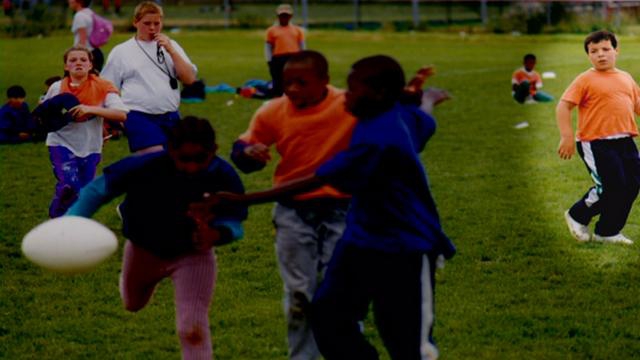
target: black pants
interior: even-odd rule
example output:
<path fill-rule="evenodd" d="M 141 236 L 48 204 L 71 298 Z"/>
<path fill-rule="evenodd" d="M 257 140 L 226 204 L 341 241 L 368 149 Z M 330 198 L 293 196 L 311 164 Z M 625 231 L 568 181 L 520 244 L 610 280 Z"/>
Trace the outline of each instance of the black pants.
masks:
<path fill-rule="evenodd" d="M 101 71 L 104 65 L 104 56 L 102 51 L 98 48 L 94 48 L 91 52 L 93 57 L 93 68 L 99 72 Z"/>
<path fill-rule="evenodd" d="M 376 327 L 392 359 L 421 359 L 421 349 L 436 348 L 432 345 L 431 332 L 434 319 L 434 292 L 435 255 L 417 252 L 403 253 L 391 253 L 370 249 L 364 249 L 349 245 L 344 245 L 340 240 L 337 245 L 324 278 L 313 299 L 310 315 L 310 321 L 319 350 L 327 360 L 371 360 L 378 359 L 377 351 L 365 338 L 358 323 L 366 317 L 370 304 L 372 304 Z"/>
<path fill-rule="evenodd" d="M 601 236 L 610 236 L 617 235 L 625 225 L 633 203 L 637 196 L 640 188 L 640 160 L 636 146 L 631 136 L 622 139 L 604 140 L 599 140 L 588 142 L 577 142 L 577 150 L 585 163 L 590 174 L 595 183 L 580 200 L 573 205 L 569 212 L 571 216 L 580 223 L 587 225 L 593 217 L 599 216 L 594 233 Z"/>
<path fill-rule="evenodd" d="M 272 84 L 271 97 L 277 97 L 282 96 L 284 91 L 283 82 L 283 69 L 287 61 L 291 56 L 289 55 L 277 55 L 272 57 L 272 60 L 268 62 L 269 69 L 272 80 Z"/>

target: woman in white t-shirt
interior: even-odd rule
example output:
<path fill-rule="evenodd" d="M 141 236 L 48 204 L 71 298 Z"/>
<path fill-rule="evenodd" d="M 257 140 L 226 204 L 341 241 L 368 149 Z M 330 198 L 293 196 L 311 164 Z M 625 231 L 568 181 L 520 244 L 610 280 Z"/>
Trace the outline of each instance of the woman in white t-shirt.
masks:
<path fill-rule="evenodd" d="M 64 93 L 73 94 L 81 103 L 69 110 L 74 121 L 54 132 L 49 133 L 46 140 L 54 174 L 57 180 L 54 197 L 50 206 L 49 213 L 51 218 L 62 216 L 73 203 L 77 197 L 81 189 L 94 178 L 101 155 L 103 143 L 103 118 L 121 122 L 126 120 L 127 109 L 118 94 L 118 90 L 109 81 L 102 79 L 92 72 L 91 52 L 83 47 L 73 47 L 65 52 L 64 57 L 65 78 L 52 84 L 45 96 L 45 102 L 57 95 Z"/>
<path fill-rule="evenodd" d="M 89 39 L 91 35 L 93 27 L 93 11 L 89 8 L 90 0 L 68 0 L 69 7 L 75 12 L 73 19 L 71 31 L 74 33 L 74 41 L 73 46 L 85 47 L 91 51 L 93 58 L 93 67 L 98 73 L 102 70 L 104 63 L 104 56 L 102 52 L 99 48 L 93 48 L 90 43 Z"/>
<path fill-rule="evenodd" d="M 138 153 L 161 151 L 167 142 L 167 135 L 180 118 L 178 111 L 180 100 L 179 81 L 188 86 L 195 82 L 197 69 L 177 42 L 162 33 L 163 21 L 163 9 L 153 1 L 144 1 L 135 8 L 133 24 L 137 31 L 134 37 L 116 46 L 111 50 L 101 76 L 109 80 L 120 90 L 123 101 L 129 109 L 125 129 L 131 152 Z"/>

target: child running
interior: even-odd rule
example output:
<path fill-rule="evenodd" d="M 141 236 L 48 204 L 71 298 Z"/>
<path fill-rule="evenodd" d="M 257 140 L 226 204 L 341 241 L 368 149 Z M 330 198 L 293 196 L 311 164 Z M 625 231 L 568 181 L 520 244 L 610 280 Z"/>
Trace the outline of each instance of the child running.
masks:
<path fill-rule="evenodd" d="M 102 79 L 92 72 L 92 56 L 90 51 L 83 47 L 73 47 L 66 51 L 64 57 L 65 78 L 52 84 L 45 96 L 45 101 L 41 106 L 45 105 L 48 100 L 59 94 L 69 93 L 75 96 L 81 104 L 69 110 L 75 121 L 54 132 L 50 132 L 46 139 L 54 174 L 57 180 L 54 197 L 49 208 L 49 216 L 53 218 L 62 216 L 76 199 L 81 188 L 90 182 L 96 174 L 97 166 L 100 161 L 103 143 L 103 118 L 121 122 L 126 119 L 127 109 L 118 95 L 118 91 L 109 81 Z"/>
<path fill-rule="evenodd" d="M 90 217 L 104 204 L 122 194 L 127 194 L 120 208 L 123 221 L 123 233 L 127 240 L 124 249 L 120 289 L 122 300 L 126 309 L 133 312 L 141 310 L 149 301 L 158 283 L 165 278 L 171 278 L 175 289 L 177 329 L 181 344 L 183 359 L 212 359 L 212 349 L 208 313 L 216 281 L 216 260 L 212 247 L 228 243 L 242 236 L 241 222 L 246 218 L 247 212 L 244 206 L 231 206 L 219 209 L 213 217 L 189 211 L 189 203 L 201 199 L 204 193 L 221 191 L 244 192 L 243 186 L 237 174 L 227 162 L 216 156 L 217 148 L 214 131 L 207 120 L 193 117 L 185 117 L 173 128 L 168 140 L 168 150 L 126 158 L 105 168 L 103 174 L 83 189 L 79 199 L 66 215 Z"/>
<path fill-rule="evenodd" d="M 571 235 L 579 241 L 596 241 L 612 243 L 632 244 L 634 242 L 621 233 L 640 188 L 640 158 L 633 138 L 639 134 L 634 115 L 640 114 L 640 89 L 630 74 L 615 67 L 618 54 L 617 39 L 613 33 L 604 30 L 591 33 L 584 41 L 584 48 L 593 67 L 579 75 L 564 92 L 555 112 L 561 137 L 558 149 L 560 158 L 569 160 L 577 149 L 595 183 L 593 187 L 565 213 L 565 219 L 569 228 Z M 577 131 L 574 135 L 571 112 L 577 105 L 578 109 Z M 599 216 L 592 237 L 588 227 L 592 219 Z"/>
<path fill-rule="evenodd" d="M 255 203 L 280 199 L 327 184 L 353 196 L 342 238 L 337 244 L 323 280 L 312 301 L 310 319 L 314 335 L 321 354 L 327 359 L 379 359 L 376 350 L 364 337 L 358 322 L 363 319 L 372 303 L 377 328 L 392 359 L 436 359 L 438 352 L 431 337 L 434 318 L 435 263 L 439 254 L 449 258 L 455 253 L 455 248 L 443 231 L 423 166 L 418 156 L 435 130 L 435 120 L 415 104 L 399 104 L 405 93 L 405 77 L 400 65 L 390 57 L 380 55 L 362 59 L 353 65 L 348 80 L 346 107 L 357 119 L 349 147 L 321 166 L 313 175 L 267 191 L 244 195 L 220 194 L 211 198 L 210 203 L 236 201 Z"/>
<path fill-rule="evenodd" d="M 270 101 L 256 111 L 246 132 L 234 143 L 232 159 L 238 168 L 245 172 L 260 170 L 271 160 L 270 148 L 274 146 L 280 157 L 274 175 L 274 185 L 278 186 L 288 181 L 313 174 L 321 164 L 347 148 L 356 119 L 346 111 L 344 91 L 329 85 L 329 70 L 326 58 L 318 51 L 304 50 L 291 56 L 284 67 L 284 96 Z M 281 277 L 284 283 L 284 304 L 287 327 L 289 358 L 293 360 L 314 360 L 320 356 L 307 320 L 307 308 L 330 259 L 334 248 L 344 229 L 346 213 L 351 197 L 330 186 L 326 186 L 288 199 L 281 199 L 274 207 L 272 219 L 276 232 L 275 246 Z"/>

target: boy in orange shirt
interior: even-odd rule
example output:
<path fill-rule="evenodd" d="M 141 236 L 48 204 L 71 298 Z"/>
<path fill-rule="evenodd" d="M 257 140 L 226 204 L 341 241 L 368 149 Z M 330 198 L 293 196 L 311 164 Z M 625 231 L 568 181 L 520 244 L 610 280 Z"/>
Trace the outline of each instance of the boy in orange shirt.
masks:
<path fill-rule="evenodd" d="M 534 70 L 536 63 L 536 58 L 534 54 L 525 54 L 523 61 L 523 67 L 516 70 L 512 75 L 512 96 L 517 102 L 522 104 L 526 102 L 548 102 L 553 101 L 553 97 L 539 89 L 542 87 L 542 81 L 538 72 Z"/>
<path fill-rule="evenodd" d="M 283 4 L 277 7 L 276 12 L 278 19 L 278 23 L 268 28 L 266 33 L 265 54 L 272 80 L 272 86 L 271 95 L 274 97 L 282 96 L 283 92 L 282 75 L 284 66 L 291 55 L 305 49 L 305 44 L 304 33 L 302 28 L 290 23 L 293 13 L 293 8 L 287 4 Z"/>
<path fill-rule="evenodd" d="M 234 144 L 231 159 L 239 169 L 246 173 L 262 169 L 271 158 L 269 148 L 274 145 L 280 156 L 274 175 L 274 185 L 280 185 L 294 179 L 312 174 L 326 161 L 348 146 L 356 119 L 346 111 L 344 91 L 329 85 L 328 63 L 323 55 L 315 51 L 305 50 L 292 55 L 284 67 L 284 96 L 270 101 L 257 110 L 247 130 Z M 306 317 L 306 308 L 314 293 L 333 251 L 335 244 L 342 234 L 345 224 L 345 215 L 351 198 L 328 185 L 315 190 L 277 203 L 273 211 L 273 222 L 276 228 L 276 251 L 285 292 L 284 301 L 288 327 L 289 359 L 313 360 L 320 356 Z"/>
<path fill-rule="evenodd" d="M 584 48 L 593 67 L 579 75 L 564 93 L 556 109 L 556 117 L 561 136 L 558 153 L 562 159 L 570 159 L 577 149 L 586 165 L 595 184 L 588 192 L 565 213 L 565 219 L 572 235 L 579 241 L 597 241 L 615 243 L 632 244 L 632 241 L 620 233 L 625 224 L 633 203 L 637 196 L 640 188 L 640 160 L 633 137 L 639 135 L 634 114 L 640 114 L 640 89 L 630 74 L 615 68 L 618 53 L 616 36 L 612 33 L 602 30 L 590 34 L 584 41 Z M 571 117 L 572 110 L 578 105 L 578 118 L 577 131 L 574 135 Z M 595 216 L 599 216 L 592 237 L 589 231 L 588 224 Z"/>

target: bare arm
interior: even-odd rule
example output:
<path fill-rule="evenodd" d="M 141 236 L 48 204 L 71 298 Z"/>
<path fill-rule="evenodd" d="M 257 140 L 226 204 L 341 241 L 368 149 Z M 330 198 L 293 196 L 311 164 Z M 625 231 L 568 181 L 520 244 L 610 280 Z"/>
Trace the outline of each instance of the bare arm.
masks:
<path fill-rule="evenodd" d="M 77 30 L 78 36 L 78 41 L 77 46 L 84 47 L 88 47 L 88 42 L 87 29 L 83 27 L 84 28 L 80 28 Z"/>
<path fill-rule="evenodd" d="M 561 159 L 569 160 L 575 153 L 575 146 L 574 131 L 572 123 L 572 111 L 576 104 L 561 100 L 556 107 L 556 118 L 558 127 L 560 134 L 560 142 L 557 151 Z"/>
<path fill-rule="evenodd" d="M 105 119 L 122 122 L 126 120 L 127 112 L 123 110 L 106 108 L 99 106 L 81 105 L 74 106 L 70 111 L 74 118 L 78 121 L 83 121 L 92 116 L 99 116 Z"/>
<path fill-rule="evenodd" d="M 258 204 L 275 201 L 302 193 L 310 191 L 324 185 L 324 181 L 315 175 L 307 176 L 267 190 L 243 194 L 237 194 L 222 192 L 214 195 L 219 199 L 212 199 L 216 203 L 223 201 L 238 202 L 250 205 Z"/>
<path fill-rule="evenodd" d="M 155 35 L 155 38 L 158 43 L 158 45 L 163 47 L 171 57 L 173 61 L 176 72 L 177 77 L 183 84 L 188 85 L 192 84 L 197 80 L 196 75 L 191 64 L 186 61 L 178 52 L 172 45 L 169 37 L 163 34 L 159 33 Z"/>

